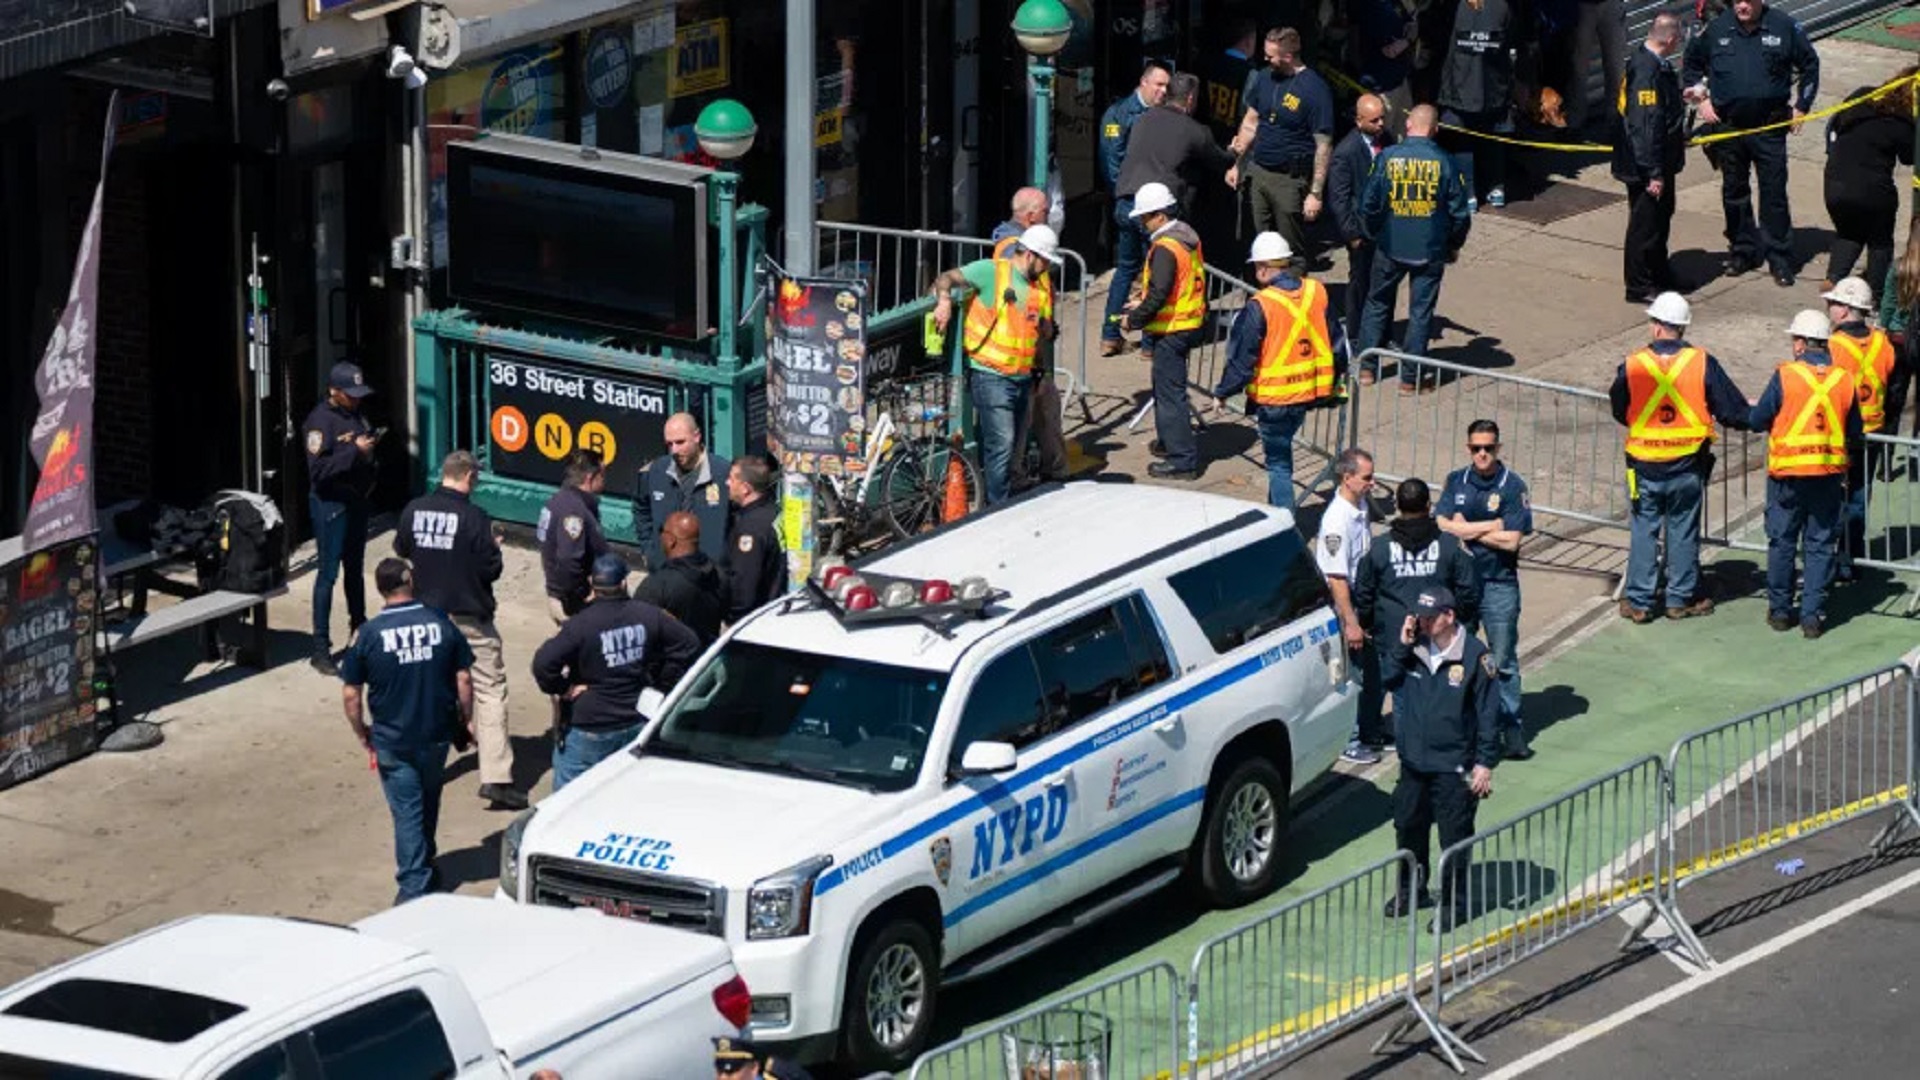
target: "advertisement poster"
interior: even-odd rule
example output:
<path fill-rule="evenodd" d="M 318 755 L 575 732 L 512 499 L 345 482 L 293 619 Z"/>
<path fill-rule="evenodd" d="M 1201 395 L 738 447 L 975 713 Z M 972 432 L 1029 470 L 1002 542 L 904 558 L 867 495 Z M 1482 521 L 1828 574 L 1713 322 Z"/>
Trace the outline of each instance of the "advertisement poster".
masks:
<path fill-rule="evenodd" d="M 476 65 L 434 77 L 427 86 L 428 123 L 429 241 L 432 267 L 442 270 L 447 264 L 447 144 L 458 141 L 468 141 L 487 131 L 554 139 L 565 138 L 566 86 L 563 64 L 564 48 L 559 41 L 548 41 L 514 50 Z M 610 65 L 601 74 L 613 79 L 616 70 Z"/>
<path fill-rule="evenodd" d="M 669 96 L 675 98 L 689 96 L 723 88 L 730 84 L 728 22 L 725 18 L 678 26 L 675 34 L 673 62 L 669 73 Z"/>
<path fill-rule="evenodd" d="M 621 468 L 629 476 L 645 462 L 665 450 L 664 427 L 670 410 L 666 384 L 639 378 L 619 377 L 495 356 L 488 360 L 490 471 L 501 476 L 555 485 L 562 483 L 566 456 L 576 448 L 598 450 L 608 469 Z"/>
<path fill-rule="evenodd" d="M 96 565 L 98 550 L 91 537 L 27 555 L 0 570 L 0 790 L 92 753 L 99 735 L 94 706 L 94 649 L 97 618 Z"/>
<path fill-rule="evenodd" d="M 842 475 L 863 469 L 866 302 L 864 283 L 843 280 L 790 278 L 774 275 L 774 298 L 768 309 L 768 349 L 769 447 L 786 471 L 799 474 Z"/>

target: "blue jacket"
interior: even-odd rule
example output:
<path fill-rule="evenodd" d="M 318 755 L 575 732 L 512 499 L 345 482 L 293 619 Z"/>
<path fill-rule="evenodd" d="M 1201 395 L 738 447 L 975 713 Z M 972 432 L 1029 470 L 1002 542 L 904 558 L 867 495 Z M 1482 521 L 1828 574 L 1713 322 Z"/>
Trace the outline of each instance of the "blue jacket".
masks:
<path fill-rule="evenodd" d="M 703 467 L 708 475 L 681 481 L 670 455 L 662 455 L 641 472 L 633 503 L 635 532 L 650 568 L 663 566 L 667 562 L 658 531 L 670 514 L 684 510 L 694 514 L 700 525 L 700 550 L 719 563 L 725 559 L 732 512 L 726 482 L 731 463 L 723 457 L 707 450 Z"/>
<path fill-rule="evenodd" d="M 1259 303 L 1248 301 L 1234 318 L 1229 336 L 1227 365 L 1212 396 L 1222 399 L 1238 394 L 1247 388 L 1252 380 L 1258 363 L 1260 350 L 1267 331 L 1265 310 Z M 1345 337 L 1340 319 L 1329 317 L 1328 322 L 1329 344 L 1334 354 L 1336 369 L 1343 369 L 1346 361 Z M 1291 292 L 1301 286 L 1301 278 L 1290 272 L 1283 272 L 1269 284 Z"/>
<path fill-rule="evenodd" d="M 1774 8 L 1765 9 L 1753 31 L 1742 30 L 1730 7 L 1711 20 L 1685 51 L 1683 83 L 1692 87 L 1706 79 L 1715 110 L 1723 122 L 1737 128 L 1785 119 L 1788 106 L 1811 112 L 1818 89 L 1820 58 L 1795 18 Z M 1794 93 L 1794 76 L 1798 74 L 1798 94 Z"/>
<path fill-rule="evenodd" d="M 1426 773 L 1465 772 L 1476 766 L 1496 767 L 1501 755 L 1498 727 L 1498 696 L 1491 659 L 1486 646 L 1462 628 L 1455 631 L 1463 647 L 1460 659 L 1442 661 L 1436 670 L 1428 665 L 1429 642 L 1408 647 L 1398 639 L 1399 628 L 1393 628 L 1391 644 L 1381 650 L 1381 685 L 1394 696 L 1397 751 L 1403 766 Z"/>
<path fill-rule="evenodd" d="M 1708 410 L 1713 420 L 1736 430 L 1746 429 L 1749 409 L 1745 395 L 1731 379 L 1717 359 L 1708 353 L 1706 360 L 1705 391 Z M 1662 479 L 1699 469 L 1701 455 L 1710 453 L 1711 443 L 1707 443 L 1697 454 L 1671 461 L 1657 462 L 1629 460 L 1637 475 L 1645 479 Z M 1629 423 L 1630 396 L 1625 361 L 1616 368 L 1616 376 L 1609 393 L 1613 416 L 1617 422 L 1624 425 Z M 1683 340 L 1661 340 L 1650 343 L 1651 351 L 1660 356 L 1671 356 L 1688 344 Z"/>
<path fill-rule="evenodd" d="M 1761 396 L 1751 410 L 1748 420 L 1750 431 L 1769 431 L 1783 404 L 1783 395 L 1779 371 L 1777 367 Z M 1844 437 L 1849 446 L 1857 446 L 1865 439 L 1857 404 L 1849 403 L 1844 422 L 1845 426 Z M 1816 367 L 1827 367 L 1832 361 L 1827 351 L 1810 346 L 1799 359 Z"/>
<path fill-rule="evenodd" d="M 1114 190 L 1125 155 L 1133 125 L 1148 109 L 1135 89 L 1112 104 L 1102 115 L 1099 142 L 1098 163 L 1102 182 L 1110 192 Z"/>
<path fill-rule="evenodd" d="M 1465 243 L 1471 222 L 1467 188 L 1450 155 L 1444 153 L 1430 137 L 1411 137 L 1382 153 L 1374 163 L 1362 201 L 1362 220 L 1367 236 L 1375 242 L 1381 254 L 1402 263 L 1419 264 L 1448 259 Z"/>

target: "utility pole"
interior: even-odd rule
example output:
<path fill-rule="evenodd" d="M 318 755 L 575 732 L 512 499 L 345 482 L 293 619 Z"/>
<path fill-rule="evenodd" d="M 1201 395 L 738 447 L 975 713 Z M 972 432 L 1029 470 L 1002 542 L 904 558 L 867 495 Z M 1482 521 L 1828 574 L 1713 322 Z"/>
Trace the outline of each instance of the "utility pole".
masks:
<path fill-rule="evenodd" d="M 785 166 L 784 171 L 784 248 L 782 260 L 787 271 L 797 276 L 814 273 L 814 162 L 813 127 L 815 103 L 815 0 L 786 0 L 786 85 L 784 127 Z"/>

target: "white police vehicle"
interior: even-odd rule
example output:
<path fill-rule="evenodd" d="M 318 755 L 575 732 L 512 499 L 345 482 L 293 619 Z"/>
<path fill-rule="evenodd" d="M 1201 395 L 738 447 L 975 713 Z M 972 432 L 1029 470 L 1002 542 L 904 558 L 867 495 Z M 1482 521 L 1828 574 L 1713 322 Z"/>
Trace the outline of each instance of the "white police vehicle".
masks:
<path fill-rule="evenodd" d="M 1351 728 L 1356 696 L 1324 585 L 1287 512 L 1221 497 L 1142 486 L 1079 483 L 1052 488 L 891 549 L 855 569 L 876 591 L 856 598 L 847 583 L 774 602 L 733 627 L 674 689 L 631 752 L 608 760 L 513 824 L 502 847 L 502 891 L 528 903 L 584 907 L 725 936 L 752 991 L 750 1035 L 808 1058 L 838 1057 L 865 1068 L 900 1069 L 925 1047 L 942 983 L 983 975 L 1183 875 L 1215 904 L 1244 904 L 1275 887 L 1291 796 L 1330 767 Z M 991 584 L 991 597 L 924 605 L 915 588 L 977 576 Z"/>

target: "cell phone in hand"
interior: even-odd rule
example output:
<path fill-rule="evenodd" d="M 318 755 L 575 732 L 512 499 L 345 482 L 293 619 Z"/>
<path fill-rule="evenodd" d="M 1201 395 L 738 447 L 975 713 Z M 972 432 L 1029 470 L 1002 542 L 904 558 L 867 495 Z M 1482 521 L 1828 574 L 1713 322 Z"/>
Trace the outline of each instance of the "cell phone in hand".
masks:
<path fill-rule="evenodd" d="M 369 433 L 372 439 L 377 442 L 381 440 L 390 429 L 386 426 L 381 426 L 375 428 Z"/>

